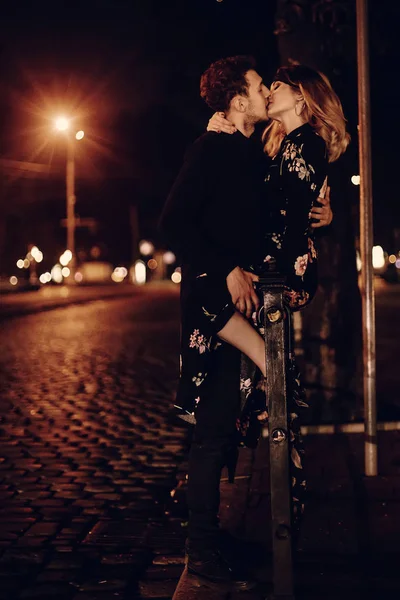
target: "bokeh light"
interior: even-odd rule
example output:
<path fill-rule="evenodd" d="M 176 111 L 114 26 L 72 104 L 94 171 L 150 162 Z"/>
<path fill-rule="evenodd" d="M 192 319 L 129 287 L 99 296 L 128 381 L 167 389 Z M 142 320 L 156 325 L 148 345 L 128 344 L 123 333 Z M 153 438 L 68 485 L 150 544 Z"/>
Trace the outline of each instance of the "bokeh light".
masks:
<path fill-rule="evenodd" d="M 143 261 L 139 260 L 137 261 L 136 261 L 134 266 L 135 278 L 135 283 L 139 285 L 142 285 L 146 283 L 146 267 Z"/>
<path fill-rule="evenodd" d="M 372 260 L 373 268 L 376 269 L 380 269 L 384 267 L 385 265 L 385 258 L 383 248 L 379 245 L 373 247 L 372 254 Z"/>
<path fill-rule="evenodd" d="M 154 245 L 150 242 L 146 240 L 142 240 L 139 244 L 139 250 L 142 255 L 146 256 L 151 255 L 154 251 Z"/>
<path fill-rule="evenodd" d="M 176 261 L 176 257 L 174 253 L 170 251 L 166 251 L 163 256 L 163 260 L 165 264 L 170 265 L 174 263 Z"/>
<path fill-rule="evenodd" d="M 153 270 L 157 269 L 158 265 L 157 261 L 154 259 L 150 259 L 147 264 L 147 265 L 149 268 L 149 269 Z"/>
<path fill-rule="evenodd" d="M 177 284 L 181 282 L 181 273 L 178 271 L 174 271 L 171 276 L 171 279 L 174 283 L 178 283 Z"/>
<path fill-rule="evenodd" d="M 54 265 L 51 271 L 51 275 L 52 279 L 55 283 L 61 283 L 63 279 L 62 270 L 61 266 L 59 264 L 55 264 L 57 265 Z"/>

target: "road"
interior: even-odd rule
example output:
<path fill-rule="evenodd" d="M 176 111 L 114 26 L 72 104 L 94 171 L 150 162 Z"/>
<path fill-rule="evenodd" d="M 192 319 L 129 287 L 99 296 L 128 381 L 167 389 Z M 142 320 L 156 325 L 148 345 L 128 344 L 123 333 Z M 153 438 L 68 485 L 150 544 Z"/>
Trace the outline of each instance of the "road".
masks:
<path fill-rule="evenodd" d="M 166 500 L 175 483 L 176 469 L 185 450 L 187 430 L 168 424 L 167 416 L 177 375 L 179 334 L 177 289 L 166 285 L 144 288 L 136 295 L 125 298 L 99 301 L 23 316 L 1 323 L 0 363 L 2 392 L 0 423 L 1 438 L 0 481 L 0 598 L 96 598 L 98 593 L 111 597 L 136 591 L 138 575 L 151 560 L 144 545 L 149 523 L 163 519 Z"/>
<path fill-rule="evenodd" d="M 14 318 L 1 320 L 0 373 L 0 600 L 13 600 L 25 598 L 68 600 L 110 600 L 114 598 L 170 598 L 182 568 L 184 533 L 181 523 L 185 508 L 177 516 L 170 495 L 186 452 L 187 431 L 172 424 L 167 417 L 176 382 L 178 367 L 179 325 L 178 287 L 163 283 L 140 288 L 118 298 L 97 300 L 95 290 L 76 304 L 51 309 L 34 298 L 32 307 L 28 297 L 19 296 L 17 305 L 9 298 L 5 310 L 13 312 Z M 400 370 L 396 368 L 397 326 L 400 286 L 381 285 L 377 291 L 377 354 L 379 394 L 395 413 L 399 410 Z"/>

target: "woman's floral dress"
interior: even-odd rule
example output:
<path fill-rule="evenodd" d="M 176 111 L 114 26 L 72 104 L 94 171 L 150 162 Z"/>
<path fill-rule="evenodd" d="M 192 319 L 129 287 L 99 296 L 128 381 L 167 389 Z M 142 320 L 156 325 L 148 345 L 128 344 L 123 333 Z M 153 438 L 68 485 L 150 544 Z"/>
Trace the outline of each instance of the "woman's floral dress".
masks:
<path fill-rule="evenodd" d="M 279 152 L 273 160 L 265 177 L 265 201 L 262 220 L 265 226 L 262 254 L 251 266 L 241 265 L 259 275 L 272 267 L 286 276 L 285 300 L 292 311 L 302 309 L 312 300 L 317 288 L 317 252 L 309 215 L 311 209 L 320 194 L 324 195 L 327 171 L 326 143 L 306 124 L 293 131 L 284 138 Z M 175 405 L 181 418 L 194 424 L 202 397 L 207 397 L 207 381 L 216 355 L 225 345 L 218 337 L 217 333 L 233 314 L 234 310 L 225 282 L 216 282 L 206 273 L 198 275 L 195 286 L 190 285 L 190 306 L 194 305 L 193 297 L 197 299 L 198 312 L 190 311 L 189 318 L 183 322 L 180 394 Z M 302 514 L 305 483 L 302 460 L 304 452 L 300 435 L 300 416 L 307 406 L 293 354 L 288 357 L 288 405 L 294 522 Z M 255 447 L 261 431 L 261 424 L 256 415 L 268 409 L 265 404 L 264 383 L 260 373 L 247 357 L 242 356 L 240 371 L 240 415 L 237 421 L 237 445 Z M 264 331 L 253 315 L 253 324 L 263 335 Z"/>

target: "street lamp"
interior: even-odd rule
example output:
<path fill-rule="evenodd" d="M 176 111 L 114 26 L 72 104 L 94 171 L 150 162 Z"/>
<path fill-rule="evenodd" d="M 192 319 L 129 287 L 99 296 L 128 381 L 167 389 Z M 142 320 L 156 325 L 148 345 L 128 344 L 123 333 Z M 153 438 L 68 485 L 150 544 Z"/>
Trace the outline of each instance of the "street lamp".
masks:
<path fill-rule="evenodd" d="M 74 140 L 70 133 L 70 120 L 63 116 L 59 116 L 54 122 L 56 130 L 65 133 L 67 148 L 66 173 L 66 207 L 67 217 L 66 221 L 67 229 L 67 248 L 72 252 L 72 257 L 69 265 L 70 275 L 68 283 L 75 283 L 76 254 L 75 251 L 75 232 L 76 222 L 74 209 L 76 200 L 75 191 L 75 155 Z M 81 140 L 84 136 L 84 131 L 78 131 L 75 136 L 76 140 Z"/>

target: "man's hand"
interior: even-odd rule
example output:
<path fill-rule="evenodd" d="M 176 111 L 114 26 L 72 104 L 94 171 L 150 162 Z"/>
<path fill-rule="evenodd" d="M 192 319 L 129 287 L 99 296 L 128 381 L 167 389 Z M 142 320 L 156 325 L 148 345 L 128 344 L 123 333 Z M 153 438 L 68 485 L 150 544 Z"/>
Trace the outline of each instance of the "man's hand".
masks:
<path fill-rule="evenodd" d="M 239 312 L 240 312 L 248 318 L 250 318 L 253 312 L 259 308 L 259 299 L 254 289 L 253 282 L 258 281 L 259 277 L 252 273 L 245 271 L 239 267 L 235 267 L 228 275 L 226 279 L 228 289 L 231 295 L 233 303 Z"/>
<path fill-rule="evenodd" d="M 330 202 L 330 187 L 328 186 L 326 190 L 325 197 L 319 196 L 318 201 L 323 206 L 319 207 L 313 207 L 309 214 L 310 218 L 318 219 L 318 222 L 311 223 L 311 227 L 314 228 L 324 227 L 325 226 L 330 225 L 333 219 L 333 213 L 331 209 Z"/>

